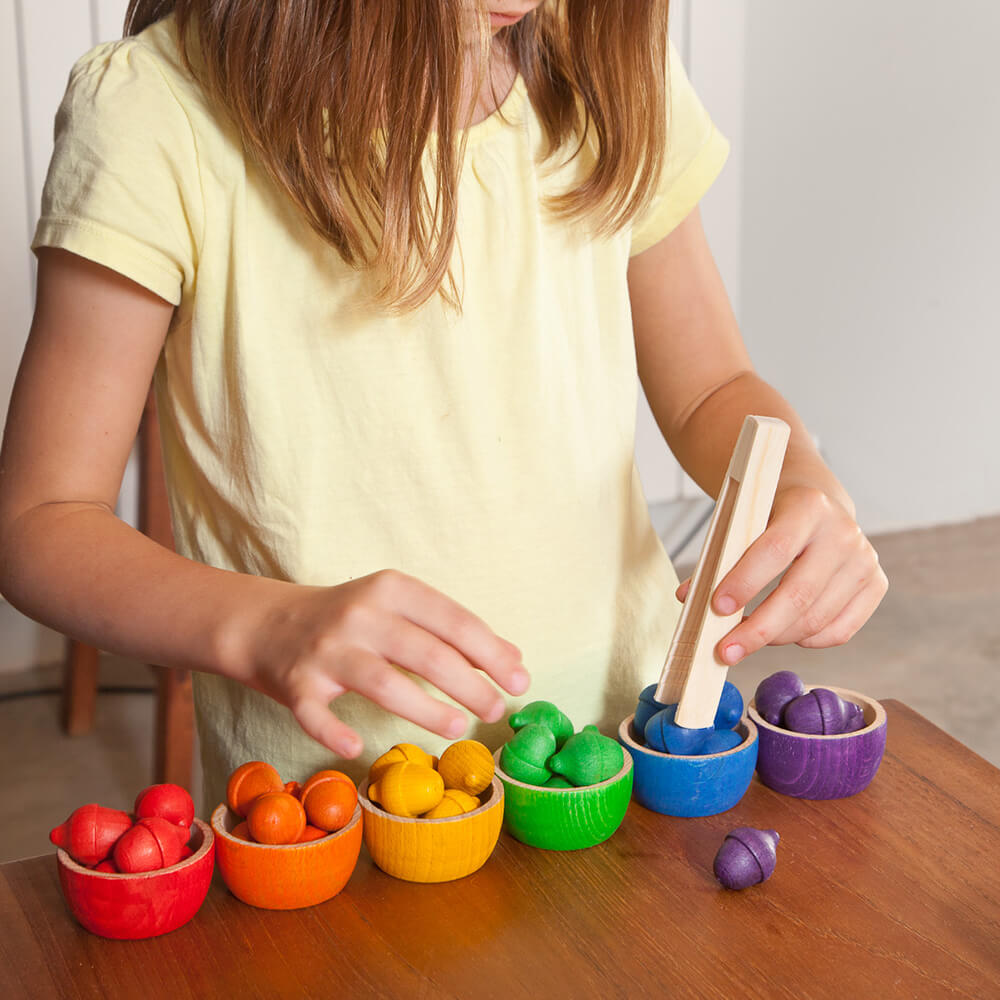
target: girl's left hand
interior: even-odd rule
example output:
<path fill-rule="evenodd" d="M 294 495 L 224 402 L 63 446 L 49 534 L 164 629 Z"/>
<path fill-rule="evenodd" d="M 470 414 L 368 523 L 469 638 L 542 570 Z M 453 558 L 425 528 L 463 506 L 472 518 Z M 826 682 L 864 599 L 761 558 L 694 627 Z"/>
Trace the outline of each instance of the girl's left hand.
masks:
<path fill-rule="evenodd" d="M 780 574 L 785 573 L 776 589 L 718 643 L 717 653 L 730 667 L 764 646 L 794 643 L 804 647 L 819 648 L 839 645 L 848 641 L 872 615 L 887 591 L 889 581 L 880 566 L 876 552 L 849 512 L 819 489 L 798 486 L 778 489 L 768 526 L 720 583 L 712 599 L 715 612 L 728 615 L 745 606 Z M 677 595 L 683 602 L 691 585 L 688 579 L 678 588 Z"/>

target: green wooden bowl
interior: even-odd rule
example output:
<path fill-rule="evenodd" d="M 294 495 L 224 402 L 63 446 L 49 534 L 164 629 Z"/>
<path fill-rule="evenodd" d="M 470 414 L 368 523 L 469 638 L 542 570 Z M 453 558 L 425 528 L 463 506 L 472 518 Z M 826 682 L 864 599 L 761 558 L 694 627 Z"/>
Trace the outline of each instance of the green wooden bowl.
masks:
<path fill-rule="evenodd" d="M 619 827 L 625 815 L 632 792 L 633 764 L 630 754 L 625 753 L 623 767 L 616 775 L 599 784 L 564 789 L 534 786 L 508 776 L 499 765 L 500 750 L 495 753 L 496 774 L 503 783 L 505 792 L 504 825 L 512 836 L 530 846 L 552 850 L 571 850 L 591 847 L 608 839 Z"/>

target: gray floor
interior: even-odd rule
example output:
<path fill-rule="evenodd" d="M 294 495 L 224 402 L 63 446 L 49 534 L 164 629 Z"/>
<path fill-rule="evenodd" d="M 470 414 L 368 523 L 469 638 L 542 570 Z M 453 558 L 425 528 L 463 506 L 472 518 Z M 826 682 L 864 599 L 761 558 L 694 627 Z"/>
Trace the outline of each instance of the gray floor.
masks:
<path fill-rule="evenodd" d="M 889 594 L 869 624 L 846 647 L 812 652 L 794 646 L 764 649 L 729 675 L 747 697 L 761 678 L 778 669 L 794 669 L 808 683 L 831 683 L 878 697 L 902 700 L 1000 767 L 1000 686 L 997 682 L 1000 643 L 1000 516 L 963 524 L 887 535 L 874 540 L 891 583 Z M 0 862 L 49 852 L 48 831 L 78 805 L 92 801 L 128 809 L 137 791 L 151 781 L 153 702 L 151 694 L 101 694 L 93 733 L 72 739 L 59 729 L 57 695 L 47 693 L 20 698 L 19 693 L 59 685 L 59 668 L 55 665 L 0 677 L 0 786 L 3 811 L 0 817 Z M 152 682 L 147 669 L 109 659 L 102 667 L 101 685 L 143 685 Z"/>

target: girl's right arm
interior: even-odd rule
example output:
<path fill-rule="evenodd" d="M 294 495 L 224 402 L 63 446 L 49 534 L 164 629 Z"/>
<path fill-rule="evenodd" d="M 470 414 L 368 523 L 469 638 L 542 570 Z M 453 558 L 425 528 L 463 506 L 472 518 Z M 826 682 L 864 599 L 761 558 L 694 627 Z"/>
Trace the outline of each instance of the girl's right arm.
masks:
<path fill-rule="evenodd" d="M 422 677 L 485 721 L 497 721 L 504 711 L 503 699 L 486 677 L 514 695 L 529 686 L 518 649 L 493 633 L 478 617 L 420 581 L 388 569 L 334 588 L 310 587 L 213 568 L 188 560 L 154 543 L 114 515 L 118 491 L 174 307 L 116 272 L 62 250 L 40 250 L 35 316 L 13 392 L 0 462 L 0 590 L 15 607 L 61 632 L 140 661 L 225 675 L 259 690 L 290 708 L 304 731 L 336 753 L 350 758 L 361 752 L 360 736 L 337 719 L 329 703 L 349 689 L 445 738 L 455 739 L 466 729 L 463 713 L 426 693 L 402 671 Z"/>

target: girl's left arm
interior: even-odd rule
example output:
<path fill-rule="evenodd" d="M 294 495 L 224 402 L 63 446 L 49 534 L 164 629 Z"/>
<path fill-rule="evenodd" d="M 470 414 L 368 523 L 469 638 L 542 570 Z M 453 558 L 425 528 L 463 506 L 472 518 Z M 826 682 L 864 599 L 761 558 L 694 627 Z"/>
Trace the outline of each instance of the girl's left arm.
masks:
<path fill-rule="evenodd" d="M 768 526 L 721 582 L 712 599 L 717 612 L 728 614 L 745 606 L 777 576 L 784 574 L 777 588 L 718 644 L 719 654 L 730 666 L 766 644 L 796 643 L 807 648 L 843 644 L 869 619 L 889 586 L 873 548 L 856 522 L 854 503 L 818 453 L 800 418 L 784 398 L 754 372 L 703 230 L 698 209 L 657 244 L 630 259 L 628 279 L 640 379 L 660 429 L 676 458 L 699 486 L 716 498 L 745 415 L 779 416 L 791 426 L 791 435 Z M 683 600 L 689 584 L 683 583 L 677 593 Z"/>

